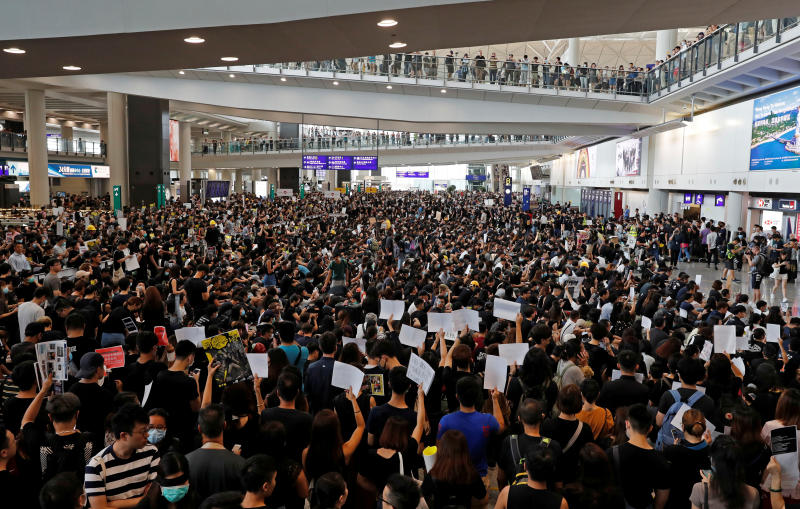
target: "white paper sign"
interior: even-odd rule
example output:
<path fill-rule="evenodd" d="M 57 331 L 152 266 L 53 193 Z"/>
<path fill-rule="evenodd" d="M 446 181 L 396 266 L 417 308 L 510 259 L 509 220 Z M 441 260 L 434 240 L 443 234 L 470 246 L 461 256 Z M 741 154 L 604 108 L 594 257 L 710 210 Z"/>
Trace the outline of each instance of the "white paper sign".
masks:
<path fill-rule="evenodd" d="M 415 328 L 405 324 L 403 324 L 399 333 L 399 340 L 401 344 L 413 347 L 420 347 L 426 339 L 426 332 L 423 330 Z"/>
<path fill-rule="evenodd" d="M 766 324 L 766 342 L 778 343 L 780 342 L 781 334 L 781 326 L 778 324 Z"/>
<path fill-rule="evenodd" d="M 407 372 L 407 376 L 409 379 L 422 386 L 425 394 L 427 394 L 435 375 L 434 369 L 418 356 L 412 353 L 410 357 Z"/>
<path fill-rule="evenodd" d="M 331 384 L 332 386 L 344 389 L 352 389 L 354 395 L 358 395 L 362 385 L 364 377 L 364 373 L 359 369 L 351 365 L 337 361 L 335 361 L 332 375 Z"/>
<path fill-rule="evenodd" d="M 714 325 L 714 352 L 719 353 L 727 353 L 732 354 L 736 353 L 736 331 L 735 326 L 721 325 Z"/>
<path fill-rule="evenodd" d="M 682 318 L 686 318 L 688 317 L 688 313 L 686 309 L 682 308 L 680 308 L 679 311 L 679 316 Z"/>
<path fill-rule="evenodd" d="M 744 375 L 746 371 L 746 367 L 744 362 L 742 358 L 740 357 L 734 357 L 733 359 L 732 357 L 732 362 L 738 369 L 741 374 Z"/>
<path fill-rule="evenodd" d="M 772 454 L 781 466 L 782 479 L 781 485 L 788 488 L 796 485 L 800 476 L 800 472 L 798 469 L 798 445 L 797 430 L 796 426 L 789 426 L 775 429 L 770 432 Z"/>
<path fill-rule="evenodd" d="M 573 298 L 576 298 L 575 299 L 579 297 L 583 281 L 584 281 L 585 277 L 578 277 L 577 279 L 577 283 L 573 291 Z"/>
<path fill-rule="evenodd" d="M 469 309 L 460 309 L 452 313 L 453 317 L 454 327 L 456 331 L 461 331 L 465 325 L 471 330 L 475 331 L 479 331 L 480 315 L 477 310 Z"/>
<path fill-rule="evenodd" d="M 697 274 L 695 277 L 695 283 L 699 286 L 701 285 L 702 277 L 702 275 L 701 274 Z"/>
<path fill-rule="evenodd" d="M 749 347 L 749 334 L 746 333 L 745 335 L 741 336 L 742 337 L 737 336 L 736 341 L 736 346 L 738 351 L 743 351 L 748 349 Z"/>
<path fill-rule="evenodd" d="M 126 258 L 124 263 L 125 265 L 125 271 L 129 272 L 137 269 L 140 267 L 138 261 L 137 257 L 135 254 L 129 258 Z M 129 249 L 127 248 L 123 251 L 126 256 L 130 255 Z"/>
<path fill-rule="evenodd" d="M 635 289 L 632 285 L 629 289 L 629 301 L 633 301 L 635 296 Z"/>
<path fill-rule="evenodd" d="M 405 302 L 402 300 L 390 300 L 380 299 L 380 312 L 379 319 L 388 319 L 391 315 L 394 320 L 401 320 L 405 312 Z"/>
<path fill-rule="evenodd" d="M 366 338 L 352 338 L 343 336 L 342 339 L 343 346 L 344 346 L 350 343 L 355 343 L 358 347 L 360 352 L 366 354 Z"/>
<path fill-rule="evenodd" d="M 705 361 L 709 361 L 713 350 L 714 343 L 706 340 L 700 353 L 700 358 Z"/>
<path fill-rule="evenodd" d="M 484 389 L 492 390 L 496 388 L 500 392 L 504 392 L 506 383 L 508 363 L 502 357 L 490 355 L 486 355 L 486 359 L 484 385 Z"/>
<path fill-rule="evenodd" d="M 650 330 L 652 325 L 651 319 L 645 316 L 642 316 L 641 320 L 641 324 L 644 329 L 646 330 Z"/>
<path fill-rule="evenodd" d="M 622 374 L 620 370 L 616 369 L 612 370 L 612 374 L 611 381 L 617 380 L 621 378 Z M 640 373 L 635 373 L 634 376 L 635 380 L 640 383 L 643 383 L 644 379 L 644 374 Z"/>
<path fill-rule="evenodd" d="M 435 333 L 442 329 L 446 332 L 451 331 L 455 331 L 455 327 L 453 319 L 452 313 L 427 313 L 428 321 L 428 332 L 433 332 Z"/>
<path fill-rule="evenodd" d="M 153 383 L 153 382 L 148 383 L 150 384 L 145 385 L 143 394 L 143 398 L 141 402 L 141 407 L 145 407 L 146 404 L 152 389 Z"/>
<path fill-rule="evenodd" d="M 520 311 L 522 304 L 495 297 L 493 303 L 493 316 L 512 321 L 516 321 L 516 316 Z"/>
<path fill-rule="evenodd" d="M 201 346 L 201 342 L 206 338 L 204 326 L 197 326 L 193 327 L 185 327 L 174 330 L 176 341 L 187 340 L 191 340 L 197 347 Z"/>
<path fill-rule="evenodd" d="M 251 369 L 252 373 L 260 378 L 266 379 L 269 375 L 268 370 L 268 354 L 264 353 L 247 353 L 246 356 Z"/>
<path fill-rule="evenodd" d="M 509 366 L 515 363 L 519 366 L 522 366 L 524 359 L 530 348 L 528 344 L 524 343 L 514 343 L 510 344 L 499 344 L 499 356 L 506 360 Z"/>
<path fill-rule="evenodd" d="M 122 231 L 126 231 L 127 229 L 127 218 L 123 217 L 121 217 L 117 219 L 119 226 Z"/>

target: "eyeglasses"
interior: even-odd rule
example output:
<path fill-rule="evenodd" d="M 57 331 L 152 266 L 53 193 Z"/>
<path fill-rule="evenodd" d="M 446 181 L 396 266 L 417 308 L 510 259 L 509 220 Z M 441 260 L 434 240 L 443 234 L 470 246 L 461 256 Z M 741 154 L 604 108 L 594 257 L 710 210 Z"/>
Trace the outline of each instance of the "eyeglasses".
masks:
<path fill-rule="evenodd" d="M 394 506 L 380 495 L 377 496 L 379 497 L 377 497 L 380 502 L 385 504 L 389 506 L 394 508 L 396 506 Z"/>
<path fill-rule="evenodd" d="M 149 425 L 147 429 L 148 431 L 152 429 L 162 430 L 166 430 L 168 426 L 164 425 Z"/>

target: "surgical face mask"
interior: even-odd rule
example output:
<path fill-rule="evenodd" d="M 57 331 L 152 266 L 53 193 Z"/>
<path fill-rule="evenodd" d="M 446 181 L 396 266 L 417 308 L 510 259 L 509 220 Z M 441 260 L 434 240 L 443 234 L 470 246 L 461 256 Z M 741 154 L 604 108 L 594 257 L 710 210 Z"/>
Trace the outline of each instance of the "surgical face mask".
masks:
<path fill-rule="evenodd" d="M 34 277 L 29 277 L 27 280 L 27 282 L 32 283 L 36 280 L 35 279 Z"/>
<path fill-rule="evenodd" d="M 106 379 L 106 377 L 105 375 L 97 381 L 97 384 L 101 387 L 103 386 Z"/>
<path fill-rule="evenodd" d="M 190 485 L 181 485 L 183 486 L 165 487 L 161 486 L 161 491 L 162 495 L 167 501 L 172 503 L 177 502 L 183 499 L 187 493 Z"/>
<path fill-rule="evenodd" d="M 10 292 L 8 291 L 10 291 L 8 287 L 4 287 L 2 290 L 3 293 L 6 294 Z"/>
<path fill-rule="evenodd" d="M 152 444 L 156 444 L 161 442 L 165 438 L 166 430 L 162 429 L 157 429 L 153 428 L 148 431 L 148 442 Z"/>

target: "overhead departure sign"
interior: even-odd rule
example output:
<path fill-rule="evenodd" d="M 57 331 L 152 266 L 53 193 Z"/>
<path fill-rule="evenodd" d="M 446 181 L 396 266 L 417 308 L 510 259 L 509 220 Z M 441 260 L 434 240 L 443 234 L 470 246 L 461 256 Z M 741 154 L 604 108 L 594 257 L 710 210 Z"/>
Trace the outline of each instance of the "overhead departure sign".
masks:
<path fill-rule="evenodd" d="M 303 169 L 324 170 L 378 170 L 377 156 L 338 156 L 316 155 L 304 155 L 302 159 Z"/>

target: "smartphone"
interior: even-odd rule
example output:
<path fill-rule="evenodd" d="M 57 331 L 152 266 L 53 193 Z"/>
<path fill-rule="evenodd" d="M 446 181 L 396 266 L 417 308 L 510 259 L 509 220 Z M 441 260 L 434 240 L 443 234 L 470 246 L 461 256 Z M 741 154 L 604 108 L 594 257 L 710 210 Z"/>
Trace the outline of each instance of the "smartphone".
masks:
<path fill-rule="evenodd" d="M 680 438 L 678 430 L 673 428 L 672 430 L 671 428 L 671 433 L 674 440 L 678 440 Z"/>
<path fill-rule="evenodd" d="M 201 369 L 199 368 L 197 368 L 192 371 L 193 376 L 195 374 L 199 374 L 201 373 Z"/>

